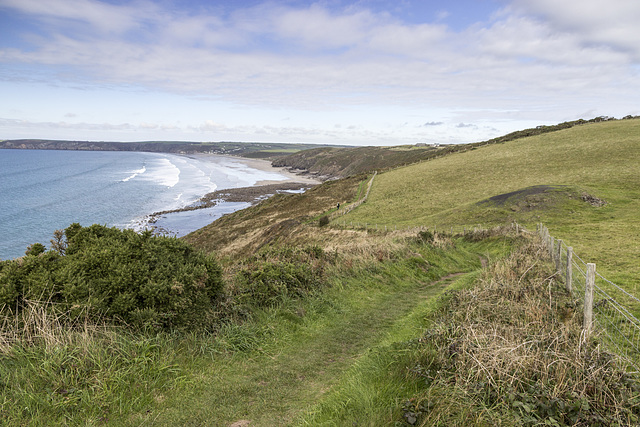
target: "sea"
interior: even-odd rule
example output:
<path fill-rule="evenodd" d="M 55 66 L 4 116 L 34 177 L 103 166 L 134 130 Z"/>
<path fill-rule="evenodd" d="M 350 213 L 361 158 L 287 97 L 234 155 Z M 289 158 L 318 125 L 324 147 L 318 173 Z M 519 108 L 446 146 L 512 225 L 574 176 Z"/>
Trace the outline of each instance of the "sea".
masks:
<path fill-rule="evenodd" d="M 262 180 L 286 180 L 285 175 L 254 169 L 239 160 L 222 156 L 188 156 L 158 153 L 126 152 L 31 150 L 18 150 L 0 149 L 0 260 L 14 259 L 23 255 L 29 245 L 37 242 L 49 247 L 54 231 L 76 223 L 86 226 L 97 224 L 121 228 L 131 228 L 141 231 L 149 226 L 147 220 L 150 214 L 194 205 L 203 195 L 218 190 L 251 186 Z M 154 225 L 167 234 L 179 237 L 204 226 L 223 215 L 249 206 L 249 203 L 229 203 L 223 202 L 212 208 L 162 215 Z"/>

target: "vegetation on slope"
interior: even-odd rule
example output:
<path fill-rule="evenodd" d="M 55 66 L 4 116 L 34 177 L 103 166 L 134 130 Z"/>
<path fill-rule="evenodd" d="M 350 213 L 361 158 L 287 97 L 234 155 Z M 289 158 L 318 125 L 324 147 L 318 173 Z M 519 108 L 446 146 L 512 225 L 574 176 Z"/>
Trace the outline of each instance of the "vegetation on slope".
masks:
<path fill-rule="evenodd" d="M 582 314 L 564 288 L 551 263 L 540 265 L 540 260 L 545 258 L 546 248 L 538 242 L 531 241 L 488 268 L 474 286 L 451 295 L 446 304 L 430 317 L 421 339 L 406 343 L 412 355 L 404 360 L 405 376 L 421 385 L 421 389 L 404 404 L 405 418 L 412 425 L 430 426 L 437 425 L 635 425 L 640 421 L 640 385 L 617 362 L 616 358 L 595 340 L 585 341 L 582 332 Z"/>
<path fill-rule="evenodd" d="M 440 155 L 454 148 L 438 148 L 430 146 L 399 146 L 395 147 L 351 147 L 347 148 L 329 147 L 306 150 L 277 159 L 271 163 L 276 167 L 287 167 L 293 169 L 304 170 L 321 177 L 345 177 L 377 170 L 382 170 L 414 163 Z"/>
<path fill-rule="evenodd" d="M 368 178 L 364 175 L 358 175 L 346 179 L 326 182 L 301 194 L 277 194 L 254 207 L 226 215 L 213 223 L 186 236 L 184 240 L 202 250 L 216 253 L 221 256 L 239 257 L 253 254 L 259 248 L 282 241 L 292 244 L 307 244 L 311 242 L 306 224 L 315 222 L 322 214 L 336 209 L 338 203 L 344 204 L 357 198 L 359 185 Z"/>
<path fill-rule="evenodd" d="M 640 154 L 640 120 L 622 120 L 583 125 L 560 131 L 488 146 L 380 174 L 376 178 L 367 203 L 345 217 L 346 221 L 354 221 L 393 225 L 421 225 L 431 227 L 494 225 L 517 221 L 533 229 L 538 221 L 546 224 L 555 236 L 569 243 L 582 258 L 599 264 L 599 270 L 611 280 L 633 287 L 639 287 L 640 267 L 636 261 L 640 256 L 640 247 L 628 238 L 640 234 L 640 176 L 637 171 Z M 527 194 L 535 186 L 547 190 Z M 592 203 L 598 199 L 607 204 Z"/>
<path fill-rule="evenodd" d="M 529 240 L 507 228 L 455 237 L 431 232 L 346 230 L 318 223 L 340 203 L 356 201 L 369 177 L 365 174 L 323 184 L 302 195 L 279 195 L 252 208 L 225 217 L 184 239 L 201 249 L 217 254 L 224 281 L 207 308 L 216 312 L 209 317 L 192 317 L 211 327 L 192 333 L 169 321 L 167 329 L 131 329 L 124 325 L 104 325 L 96 315 L 108 313 L 109 304 L 94 312 L 91 305 L 81 313 L 58 292 L 49 304 L 30 300 L 24 290 L 57 286 L 58 268 L 74 256 L 72 238 L 54 241 L 54 253 L 34 244 L 18 264 L 2 264 L 2 291 L 23 290 L 5 309 L 0 337 L 0 417 L 12 424 L 187 424 L 226 425 L 247 419 L 253 425 L 518 425 L 633 424 L 638 422 L 640 387 L 603 348 L 580 339 L 579 307 L 567 299 L 555 273 L 539 258 L 535 244 L 517 250 L 502 263 L 498 260 Z M 561 230 L 577 231 L 589 223 L 603 230 L 622 225 L 627 233 L 637 226 L 637 150 L 638 120 L 587 125 L 503 144 L 497 144 L 377 175 L 368 201 L 349 215 L 369 223 L 449 226 L 503 223 L 514 219 L 533 223 L 541 220 Z M 92 268 L 78 271 L 76 283 L 86 283 L 91 298 L 99 276 L 109 277 L 110 261 L 162 260 L 197 251 L 175 239 L 157 241 L 172 248 L 167 254 L 143 242 L 150 236 L 117 237 L 112 245 L 92 239 L 88 256 L 77 260 Z M 622 255 L 623 266 L 635 252 L 616 248 L 597 233 L 590 239 Z M 123 290 L 139 267 L 114 276 L 115 289 Z M 628 245 L 629 237 L 619 233 L 617 242 Z M 105 236 L 120 234 L 95 226 Z M 184 283 L 180 275 L 170 288 Z"/>
<path fill-rule="evenodd" d="M 74 224 L 63 231 L 57 232 L 53 250 L 45 252 L 42 244 L 31 245 L 25 257 L 0 262 L 0 312 L 16 313 L 21 311 L 32 301 L 47 301 L 51 308 L 72 318 L 84 315 L 123 322 L 133 326 L 158 329 L 206 327 L 215 321 L 214 307 L 223 290 L 220 267 L 214 260 L 181 241 L 174 238 L 154 236 L 148 231 L 139 234 L 131 230 L 120 230 L 98 225 L 87 227 Z"/>
<path fill-rule="evenodd" d="M 2 418 L 13 424 L 28 422 L 35 424 L 137 423 L 148 420 L 161 424 L 174 425 L 197 420 L 209 425 L 223 425 L 249 412 L 256 425 L 272 425 L 296 420 L 327 388 L 336 383 L 341 374 L 367 347 L 383 337 L 388 327 L 401 315 L 421 301 L 410 298 L 415 291 L 447 272 L 475 269 L 480 263 L 476 252 L 483 249 L 473 243 L 456 248 L 448 242 L 441 248 L 398 234 L 396 243 L 383 236 L 372 236 L 371 248 L 358 254 L 327 252 L 317 247 L 297 248 L 263 248 L 256 255 L 226 267 L 225 294 L 217 306 L 218 322 L 215 335 L 208 332 L 192 334 L 184 330 L 167 332 L 103 325 L 90 309 L 82 316 L 62 311 L 58 304 L 24 301 L 17 316 L 7 312 L 0 337 L 0 401 Z M 246 396 L 254 396 L 264 404 L 251 404 Z M 504 251 L 509 245 L 501 242 L 497 251 Z M 258 385 L 267 380 L 274 388 Z M 393 310 L 387 304 L 397 302 Z"/>
<path fill-rule="evenodd" d="M 526 239 L 509 256 L 494 263 L 477 275 L 467 276 L 406 320 L 414 328 L 403 340 L 388 340 L 358 361 L 342 380 L 314 409 L 305 419 L 304 425 L 399 425 L 432 426 L 507 425 L 511 426 L 552 425 L 636 425 L 640 416 L 640 387 L 636 379 L 626 374 L 613 355 L 592 341 L 584 342 L 581 333 L 581 316 L 556 276 L 550 263 L 540 263 L 545 251 L 538 241 Z"/>
<path fill-rule="evenodd" d="M 411 146 L 377 147 L 325 147 L 305 150 L 275 159 L 272 163 L 276 166 L 308 171 L 319 176 L 330 177 L 344 177 L 374 171 L 383 171 L 457 153 L 475 149 L 483 146 L 502 143 L 519 139 L 563 130 L 586 124 L 615 121 L 618 119 L 607 117 L 598 117 L 588 120 L 580 120 L 565 122 L 556 125 L 540 126 L 515 132 L 486 141 L 464 144 L 446 145 L 446 146 L 419 144 Z M 621 120 L 628 120 L 637 118 L 633 116 L 626 116 Z"/>

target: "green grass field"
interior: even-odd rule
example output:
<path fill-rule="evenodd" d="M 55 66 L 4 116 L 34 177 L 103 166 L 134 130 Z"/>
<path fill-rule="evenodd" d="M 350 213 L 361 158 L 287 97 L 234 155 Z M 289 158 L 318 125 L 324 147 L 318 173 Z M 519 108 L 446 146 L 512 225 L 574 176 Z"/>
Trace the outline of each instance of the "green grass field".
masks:
<path fill-rule="evenodd" d="M 582 259 L 598 264 L 598 271 L 611 280 L 632 288 L 640 289 L 640 239 L 640 120 L 626 120 L 584 125 L 565 130 L 479 148 L 380 174 L 376 178 L 367 203 L 341 220 L 393 225 L 419 225 L 442 228 L 481 225 L 488 226 L 516 221 L 535 231 L 536 222 L 543 222 L 554 236 L 572 245 Z M 563 186 L 549 193 L 509 202 L 499 205 L 491 202 L 479 203 L 495 196 L 539 185 Z M 581 200 L 583 192 L 604 200 L 608 205 L 595 207 Z"/>

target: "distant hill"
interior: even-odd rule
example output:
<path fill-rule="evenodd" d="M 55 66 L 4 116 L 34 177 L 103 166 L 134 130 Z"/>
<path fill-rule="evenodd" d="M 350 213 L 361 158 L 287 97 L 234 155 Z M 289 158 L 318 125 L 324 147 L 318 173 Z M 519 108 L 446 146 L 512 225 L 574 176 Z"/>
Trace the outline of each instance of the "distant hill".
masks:
<path fill-rule="evenodd" d="M 415 163 L 425 159 L 431 158 L 457 148 L 438 148 L 430 146 L 400 146 L 398 147 L 352 147 L 344 148 L 328 147 L 306 150 L 277 159 L 271 163 L 276 167 L 287 167 L 292 169 L 305 170 L 321 177 L 345 177 L 373 170 L 383 170 Z"/>
<path fill-rule="evenodd" d="M 125 142 L 91 141 L 49 140 L 41 139 L 20 139 L 18 140 L 6 140 L 0 141 L 0 149 L 30 149 L 55 150 L 104 151 L 131 151 L 154 152 L 181 154 L 190 154 L 205 153 L 269 159 L 294 153 L 301 150 L 305 150 L 318 147 L 314 144 L 286 143 L 216 142 L 158 141 Z"/>

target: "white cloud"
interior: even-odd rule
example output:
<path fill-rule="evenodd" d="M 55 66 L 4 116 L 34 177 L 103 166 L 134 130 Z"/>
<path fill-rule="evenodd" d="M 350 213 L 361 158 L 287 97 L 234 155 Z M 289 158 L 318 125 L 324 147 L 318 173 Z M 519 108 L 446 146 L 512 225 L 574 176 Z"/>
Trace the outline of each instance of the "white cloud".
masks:
<path fill-rule="evenodd" d="M 362 44 L 366 40 L 367 34 L 371 28 L 379 23 L 379 19 L 370 12 L 366 11 L 360 11 L 344 14 L 333 14 L 317 4 L 313 4 L 309 8 L 301 9 L 269 8 L 266 15 L 269 26 L 273 28 L 274 33 L 282 39 L 292 44 L 310 48 L 330 49 L 349 48 Z M 258 29 L 259 33 L 263 32 Z"/>
<path fill-rule="evenodd" d="M 151 2 L 139 1 L 132 5 L 114 5 L 95 0 L 49 0 L 45 1 L 35 0 L 1 0 L 0 7 L 9 8 L 16 10 L 22 13 L 31 15 L 60 30 L 70 27 L 77 29 L 77 25 L 83 26 L 85 31 L 92 29 L 110 33 L 122 33 L 136 28 L 148 18 L 153 19 L 157 9 Z"/>
<path fill-rule="evenodd" d="M 542 21 L 547 23 L 556 31 L 573 34 L 586 46 L 595 44 L 601 46 L 631 54 L 636 62 L 640 60 L 640 46 L 637 42 L 640 38 L 640 2 L 632 0 L 565 0 L 561 1 L 551 0 L 514 0 L 514 9 L 521 13 L 538 15 Z"/>
<path fill-rule="evenodd" d="M 419 25 L 402 22 L 386 13 L 355 7 L 338 10 L 321 1 L 305 8 L 270 3 L 225 14 L 215 10 L 201 10 L 197 13 L 176 12 L 165 5 L 144 0 L 125 4 L 114 4 L 93 0 L 0 0 L 0 8 L 29 15 L 39 29 L 28 37 L 28 46 L 4 48 L 0 42 L 0 63 L 7 69 L 0 74 L 2 80 L 57 77 L 56 84 L 72 86 L 79 82 L 116 87 L 140 87 L 237 105 L 268 109 L 287 109 L 326 112 L 398 106 L 408 109 L 439 109 L 453 112 L 447 117 L 433 117 L 432 124 L 449 123 L 453 130 L 460 123 L 499 119 L 501 115 L 545 122 L 559 116 L 591 110 L 610 115 L 633 113 L 640 87 L 637 69 L 629 66 L 640 59 L 640 2 L 621 0 L 566 0 L 515 0 L 488 23 L 478 23 L 458 33 L 440 23 Z M 378 128 L 368 135 L 360 128 L 333 128 L 334 121 L 323 130 L 323 125 L 273 128 L 254 122 L 242 127 L 210 122 L 184 124 L 183 128 L 148 121 L 131 129 L 170 130 L 247 135 L 253 132 L 271 135 L 312 135 L 389 138 L 407 118 L 400 115 L 389 119 L 388 135 Z M 35 70 L 31 75 L 12 71 L 14 64 Z M 417 119 L 409 124 L 427 133 L 426 124 Z"/>

